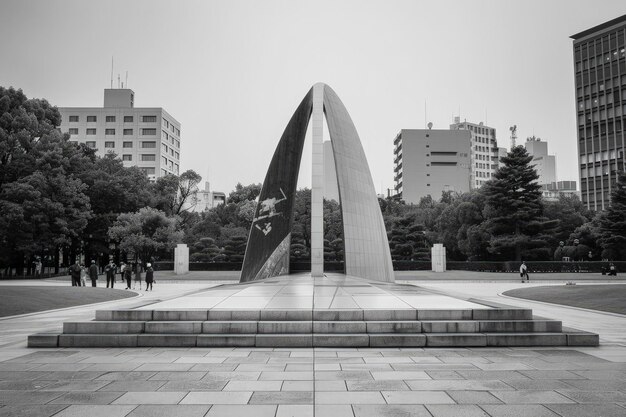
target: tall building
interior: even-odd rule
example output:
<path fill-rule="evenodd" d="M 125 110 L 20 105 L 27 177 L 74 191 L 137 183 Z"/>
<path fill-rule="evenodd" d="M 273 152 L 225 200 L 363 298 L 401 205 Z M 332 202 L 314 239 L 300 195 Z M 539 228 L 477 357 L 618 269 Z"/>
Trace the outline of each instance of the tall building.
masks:
<path fill-rule="evenodd" d="M 444 191 L 465 192 L 470 191 L 470 154 L 471 132 L 467 130 L 404 129 L 394 138 L 395 190 L 398 196 L 408 203 L 418 204 L 421 198 L 430 195 L 433 199 L 438 200 Z"/>
<path fill-rule="evenodd" d="M 471 136 L 470 157 L 471 166 L 470 175 L 470 185 L 471 189 L 479 188 L 492 177 L 499 165 L 499 152 L 497 144 L 495 128 L 486 126 L 481 122 L 477 124 L 465 121 L 461 122 L 459 117 L 455 117 L 454 123 L 450 125 L 450 130 L 464 130 L 469 131 Z"/>
<path fill-rule="evenodd" d="M 115 152 L 122 160 L 125 166 L 137 166 L 145 172 L 151 180 L 169 174 L 179 175 L 180 165 L 180 123 L 161 107 L 147 108 L 134 108 L 134 92 L 129 89 L 104 89 L 104 106 L 100 108 L 80 107 L 59 107 L 62 119 L 60 128 L 62 132 L 70 134 L 70 141 L 80 142 L 96 149 L 99 156 L 103 156 L 109 152 Z"/>
<path fill-rule="evenodd" d="M 617 18 L 571 36 L 573 44 L 576 98 L 578 149 L 581 198 L 589 209 L 600 210 L 608 208 L 610 200 L 610 194 L 617 178 L 617 171 L 624 171 L 624 157 L 625 142 L 624 133 L 626 98 L 626 15 Z"/>
<path fill-rule="evenodd" d="M 556 161 L 554 155 L 549 155 L 547 142 L 543 141 L 539 138 L 533 136 L 528 138 L 524 145 L 527 151 L 533 158 L 531 163 L 535 168 L 539 177 L 538 184 L 543 185 L 548 185 L 556 182 Z"/>

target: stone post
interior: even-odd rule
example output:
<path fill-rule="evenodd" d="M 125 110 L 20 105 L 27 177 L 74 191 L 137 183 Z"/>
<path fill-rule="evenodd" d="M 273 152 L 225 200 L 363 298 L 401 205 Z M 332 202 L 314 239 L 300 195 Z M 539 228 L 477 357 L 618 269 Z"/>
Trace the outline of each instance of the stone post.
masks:
<path fill-rule="evenodd" d="M 323 277 L 324 256 L 323 205 L 324 177 L 323 142 L 323 114 L 324 85 L 319 83 L 314 86 L 313 97 L 312 122 L 312 174 L 311 207 L 311 273 L 312 277 Z"/>
<path fill-rule="evenodd" d="M 432 272 L 446 272 L 446 248 L 440 243 L 435 243 L 431 249 L 431 256 Z"/>
<path fill-rule="evenodd" d="M 176 275 L 180 275 L 185 274 L 189 272 L 189 247 L 185 244 L 178 244 L 175 250 L 174 271 Z"/>

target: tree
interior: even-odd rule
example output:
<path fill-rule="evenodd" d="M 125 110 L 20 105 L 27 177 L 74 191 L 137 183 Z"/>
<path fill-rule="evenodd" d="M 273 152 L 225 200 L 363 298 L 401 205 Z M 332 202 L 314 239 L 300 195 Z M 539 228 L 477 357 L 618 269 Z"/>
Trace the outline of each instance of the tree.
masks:
<path fill-rule="evenodd" d="M 150 262 L 157 254 L 173 249 L 177 243 L 182 242 L 183 233 L 177 230 L 179 221 L 177 217 L 169 217 L 162 211 L 153 208 L 145 207 L 134 213 L 126 213 L 120 214 L 115 222 L 110 228 L 108 234 L 111 239 L 118 242 L 120 249 L 128 253 L 134 254 L 135 260 L 139 259 L 144 262 Z"/>
<path fill-rule="evenodd" d="M 190 261 L 195 262 L 210 262 L 214 261 L 216 256 L 220 254 L 221 252 L 220 248 L 215 244 L 215 240 L 209 237 L 201 238 L 201 239 L 192 245 L 192 253 L 190 256 Z"/>
<path fill-rule="evenodd" d="M 486 229 L 491 235 L 488 249 L 490 253 L 518 261 L 522 261 L 522 255 L 534 257 L 541 256 L 545 257 L 549 246 L 550 235 L 559 221 L 549 220 L 543 216 L 543 206 L 541 196 L 540 187 L 537 183 L 538 176 L 534 168 L 530 164 L 532 158 L 523 146 L 517 146 L 500 160 L 505 164 L 497 170 L 491 180 L 486 182 L 482 189 L 486 199 L 486 206 L 484 210 L 485 224 Z"/>
<path fill-rule="evenodd" d="M 197 199 L 198 185 L 203 178 L 193 170 L 187 170 L 179 176 L 171 174 L 158 178 L 155 183 L 154 188 L 156 196 L 156 200 L 154 206 L 169 215 L 182 215 L 187 212 L 197 204 Z"/>
<path fill-rule="evenodd" d="M 611 195 L 610 206 L 599 219 L 600 243 L 603 249 L 602 257 L 614 260 L 622 260 L 626 259 L 626 173 L 621 171 L 618 175 L 618 179 L 612 190 Z"/>
<path fill-rule="evenodd" d="M 244 186 L 240 183 L 238 183 L 235 188 L 235 190 L 230 193 L 227 199 L 227 203 L 238 203 L 247 200 L 256 200 L 259 195 L 261 191 L 261 185 L 260 183 Z"/>
<path fill-rule="evenodd" d="M 247 236 L 234 236 L 227 240 L 225 244 L 223 253 L 227 258 L 228 262 L 242 262 L 244 258 L 247 242 Z"/>

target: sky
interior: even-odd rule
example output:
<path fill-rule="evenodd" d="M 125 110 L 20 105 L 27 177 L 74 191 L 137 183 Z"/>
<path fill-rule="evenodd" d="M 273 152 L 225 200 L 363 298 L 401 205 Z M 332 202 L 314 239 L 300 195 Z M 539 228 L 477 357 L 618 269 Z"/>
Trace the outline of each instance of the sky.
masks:
<path fill-rule="evenodd" d="M 475 123 L 482 122 L 497 129 L 498 146 L 509 147 L 509 126 L 518 126 L 518 144 L 531 134 L 548 141 L 549 153 L 557 155 L 557 180 L 578 180 L 572 44 L 569 36 L 626 13 L 624 0 L 581 1 L 577 0 L 475 1 L 325 0 L 121 1 L 0 0 L 0 86 L 21 88 L 28 97 L 45 98 L 58 107 L 102 107 L 104 89 L 110 86 L 112 56 L 114 60 L 115 87 L 118 73 L 135 93 L 135 107 L 162 107 L 181 123 L 181 170 L 193 169 L 211 182 L 211 189 L 228 192 L 237 184 L 262 182 L 279 139 L 295 108 L 313 84 L 324 81 L 334 89 L 347 107 L 362 141 L 377 191 L 393 187 L 393 139 L 401 129 L 424 128 L 428 121 L 436 128 L 447 129 L 454 116 Z M 310 140 L 302 161 L 299 186 L 310 186 Z"/>

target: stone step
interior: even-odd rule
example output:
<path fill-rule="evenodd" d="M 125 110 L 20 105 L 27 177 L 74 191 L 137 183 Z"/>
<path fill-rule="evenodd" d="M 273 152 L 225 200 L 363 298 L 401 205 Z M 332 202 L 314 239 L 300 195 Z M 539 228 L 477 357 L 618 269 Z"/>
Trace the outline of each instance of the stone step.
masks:
<path fill-rule="evenodd" d="M 504 332 L 508 333 L 523 332 L 562 332 L 562 325 L 560 321 L 550 320 L 498 320 L 482 321 L 465 320 L 461 321 L 421 321 L 422 332 L 427 333 L 500 333 Z"/>
<path fill-rule="evenodd" d="M 576 331 L 569 333 L 418 333 L 366 334 L 362 333 L 294 334 L 183 334 L 177 333 L 165 334 L 35 334 L 28 337 L 28 346 L 40 348 L 47 347 L 210 347 L 367 347 L 499 347 L 522 346 L 598 346 L 598 335 L 590 333 Z"/>
<path fill-rule="evenodd" d="M 196 309 L 186 310 L 96 310 L 96 321 L 273 321 L 406 321 L 455 321 L 474 320 L 485 321 L 508 320 L 532 320 L 532 310 L 528 309 L 504 308 L 486 308 L 484 309 L 401 309 L 393 310 L 383 309 L 379 310 L 345 309 L 330 309 L 308 310 L 295 309 L 289 310 L 284 309 L 258 310 L 226 310 L 220 309 L 200 310 Z"/>

